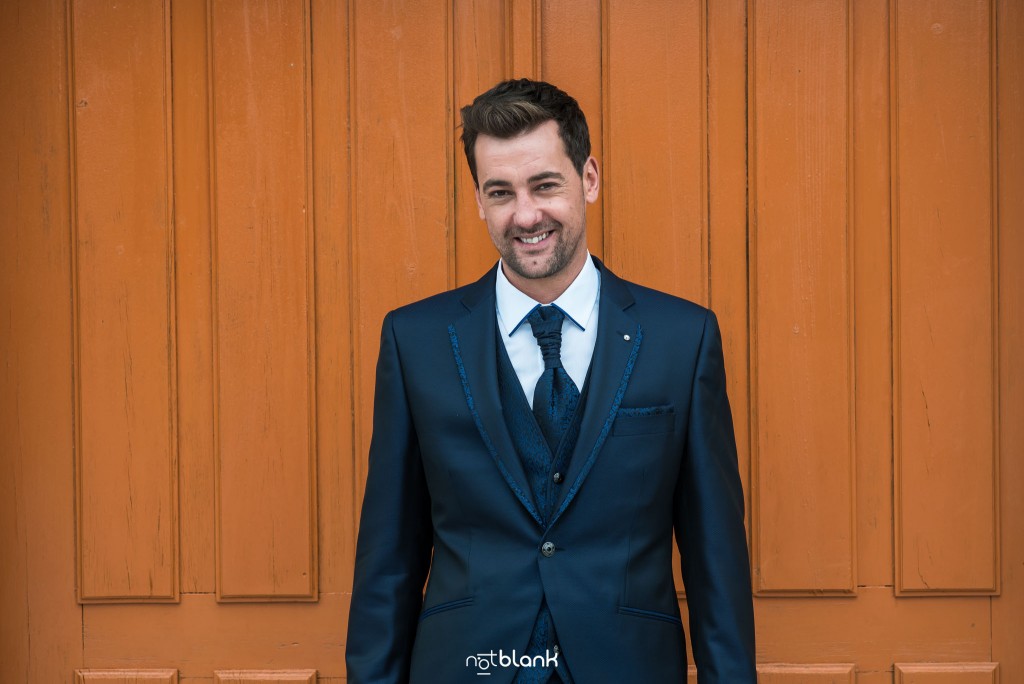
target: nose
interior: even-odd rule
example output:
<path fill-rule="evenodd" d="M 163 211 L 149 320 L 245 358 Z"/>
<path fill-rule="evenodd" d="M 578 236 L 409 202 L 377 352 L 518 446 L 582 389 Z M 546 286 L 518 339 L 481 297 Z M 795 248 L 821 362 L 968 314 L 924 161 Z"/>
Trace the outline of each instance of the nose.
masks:
<path fill-rule="evenodd" d="M 542 221 L 542 213 L 538 204 L 528 193 L 524 193 L 517 196 L 513 216 L 513 220 L 515 225 L 521 228 L 527 229 L 536 225 Z"/>

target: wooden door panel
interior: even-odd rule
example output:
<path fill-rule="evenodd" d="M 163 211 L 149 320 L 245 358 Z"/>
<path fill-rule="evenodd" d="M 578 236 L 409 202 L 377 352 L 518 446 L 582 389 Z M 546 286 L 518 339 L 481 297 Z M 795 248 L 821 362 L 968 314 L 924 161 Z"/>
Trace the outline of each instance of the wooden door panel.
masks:
<path fill-rule="evenodd" d="M 898 593 L 997 593 L 999 586 L 998 525 L 998 351 L 997 288 L 998 268 L 994 173 L 995 154 L 993 94 L 992 3 L 987 0 L 963 3 L 898 0 L 893 17 L 893 297 L 896 583 Z"/>
<path fill-rule="evenodd" d="M 215 684 L 272 684 L 276 682 L 292 682 L 298 684 L 315 684 L 317 680 L 315 671 L 304 670 L 300 671 L 267 671 L 245 670 L 236 670 L 234 671 L 215 671 L 213 680 Z"/>
<path fill-rule="evenodd" d="M 1018 190 L 1024 186 L 1024 88 L 1024 44 L 1011 38 L 1024 32 L 1024 5 L 1010 0 L 1001 0 L 996 4 L 997 118 L 998 249 L 1001 260 L 998 274 L 999 338 L 999 440 L 1000 568 L 1000 595 L 993 600 L 993 660 L 1000 662 L 1004 683 L 1022 677 L 1024 658 L 1020 645 L 1024 642 L 1024 593 L 1020 588 L 1021 575 L 1020 568 L 1024 568 L 1024 538 L 1020 523 L 1024 518 L 1024 498 L 1017 494 L 1024 489 L 1024 459 L 1012 457 L 1022 452 L 1024 441 L 1024 422 L 1018 419 L 1024 412 L 1024 359 L 1020 352 L 1024 338 L 1024 272 L 1019 257 L 1024 254 L 1024 231 L 1007 227 L 1024 225 L 1024 194 Z"/>
<path fill-rule="evenodd" d="M 73 199 L 72 228 L 77 466 L 78 593 L 81 601 L 174 601 L 178 592 L 177 525 L 177 457 L 173 234 L 171 166 L 169 8 L 165 3 L 131 2 L 118 6 L 74 2 L 71 7 L 72 159 Z"/>
<path fill-rule="evenodd" d="M 310 102 L 309 5 L 302 2 L 216 3 L 210 6 L 211 149 L 212 153 L 214 348 L 214 398 L 217 474 L 217 594 L 223 599 L 317 599 L 315 337 L 311 123 Z"/>
<path fill-rule="evenodd" d="M 856 667 L 851 664 L 777 664 L 758 666 L 758 684 L 853 684 L 856 680 Z"/>
<path fill-rule="evenodd" d="M 734 0 L 622 3 L 611 0 L 281 0 L 23 1 L 3 4 L 0 79 L 17 97 L 0 115 L 0 221 L 0 546 L 0 680 L 16 682 L 343 682 L 345 635 L 381 317 L 395 306 L 477 278 L 495 262 L 458 141 L 458 108 L 501 77 L 540 76 L 574 93 L 587 113 L 604 182 L 600 202 L 588 209 L 589 247 L 622 275 L 711 305 L 720 316 L 751 536 L 760 682 L 927 683 L 1011 681 L 1024 671 L 1021 500 L 1024 466 L 1009 457 L 1023 448 L 1024 250 L 1017 226 L 1024 215 L 1024 48 L 1024 11 L 1012 0 Z"/>
<path fill-rule="evenodd" d="M 122 669 L 120 670 L 81 670 L 75 672 L 75 684 L 177 684 L 179 680 L 177 670 L 134 670 Z"/>
<path fill-rule="evenodd" d="M 895 668 L 895 684 L 997 684 L 999 680 L 997 663 L 952 663 L 904 664 L 896 663 Z"/>
<path fill-rule="evenodd" d="M 706 35 L 705 2 L 662 2 L 656 10 L 626 3 L 612 3 L 605 18 L 605 38 L 610 46 L 605 55 L 605 87 L 616 96 L 606 102 L 604 200 L 607 263 L 613 269 L 654 287 L 706 305 L 708 301 L 707 126 Z M 618 48 L 645 43 L 644 51 Z M 641 80 L 635 75 L 649 68 L 651 75 Z"/>
<path fill-rule="evenodd" d="M 849 15 L 846 0 L 835 0 L 797 9 L 795 2 L 757 2 L 751 22 L 750 140 L 751 262 L 750 285 L 752 389 L 752 545 L 755 585 L 762 594 L 848 594 L 856 592 L 856 575 L 853 364 L 854 360 L 852 243 L 850 186 Z"/>
<path fill-rule="evenodd" d="M 12 96 L 0 111 L 0 349 L 0 680 L 15 682 L 63 682 L 71 679 L 74 668 L 81 666 L 81 609 L 76 600 L 75 482 L 73 468 L 75 450 L 70 226 L 71 220 L 67 7 L 61 0 L 39 1 L 0 3 L 0 87 Z"/>

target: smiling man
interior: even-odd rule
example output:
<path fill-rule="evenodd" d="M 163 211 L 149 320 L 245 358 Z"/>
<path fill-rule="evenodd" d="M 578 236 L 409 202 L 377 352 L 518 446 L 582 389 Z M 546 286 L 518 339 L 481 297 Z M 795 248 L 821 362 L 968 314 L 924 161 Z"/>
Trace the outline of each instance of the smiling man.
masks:
<path fill-rule="evenodd" d="M 478 282 L 395 310 L 384 321 L 377 372 L 373 435 L 359 536 L 347 645 L 348 681 L 354 684 L 405 682 L 431 684 L 475 681 L 528 683 L 685 682 L 687 669 L 685 640 L 672 574 L 672 537 L 681 553 L 693 651 L 700 683 L 755 683 L 753 618 L 741 488 L 723 364 L 721 336 L 714 314 L 696 304 L 622 280 L 587 252 L 585 209 L 599 197 L 600 176 L 583 113 L 574 99 L 550 84 L 522 79 L 499 84 L 462 109 L 462 138 L 481 216 L 501 258 Z"/>

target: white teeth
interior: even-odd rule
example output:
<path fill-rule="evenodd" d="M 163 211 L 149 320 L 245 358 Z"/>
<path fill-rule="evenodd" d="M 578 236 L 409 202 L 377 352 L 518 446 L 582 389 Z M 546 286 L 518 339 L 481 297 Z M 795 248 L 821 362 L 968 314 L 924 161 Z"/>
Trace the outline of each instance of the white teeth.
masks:
<path fill-rule="evenodd" d="M 549 232 L 545 232 L 531 238 L 520 238 L 524 243 L 531 244 L 537 244 L 549 235 Z"/>

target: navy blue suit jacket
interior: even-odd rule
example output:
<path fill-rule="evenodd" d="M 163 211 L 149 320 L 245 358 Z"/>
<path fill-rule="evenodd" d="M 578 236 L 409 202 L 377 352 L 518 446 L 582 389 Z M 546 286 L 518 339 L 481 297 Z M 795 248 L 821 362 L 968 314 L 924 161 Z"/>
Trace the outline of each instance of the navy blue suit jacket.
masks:
<path fill-rule="evenodd" d="M 477 672 L 489 671 L 488 684 L 510 683 L 516 667 L 503 667 L 497 655 L 524 651 L 544 595 L 555 622 L 562 654 L 578 684 L 610 682 L 685 682 L 687 658 L 670 558 L 673 533 L 680 549 L 694 655 L 701 684 L 755 682 L 753 621 L 742 496 L 731 415 L 726 394 L 721 337 L 714 313 L 691 302 L 620 280 L 597 260 L 601 273 L 599 329 L 580 434 L 549 525 L 542 524 L 501 410 L 497 380 L 494 269 L 477 282 L 396 310 L 385 317 L 377 370 L 372 445 L 358 542 L 346 657 L 351 684 L 480 682 Z M 548 540 L 556 546 L 551 556 L 540 552 Z"/>

